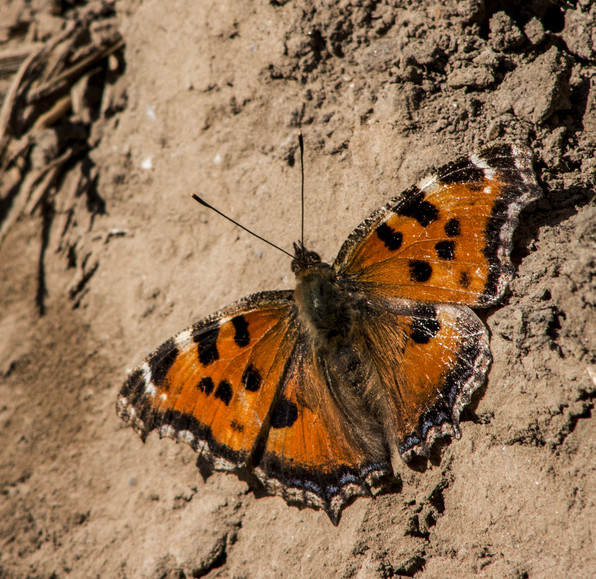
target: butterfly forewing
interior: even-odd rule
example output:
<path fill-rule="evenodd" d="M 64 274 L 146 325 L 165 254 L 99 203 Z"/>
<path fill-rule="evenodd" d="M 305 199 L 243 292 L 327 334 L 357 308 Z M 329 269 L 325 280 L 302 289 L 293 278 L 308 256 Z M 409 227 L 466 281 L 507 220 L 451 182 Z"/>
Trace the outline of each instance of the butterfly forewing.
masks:
<path fill-rule="evenodd" d="M 364 222 L 348 239 L 342 248 L 334 265 L 340 275 L 363 286 L 369 293 L 421 301 L 460 303 L 477 307 L 490 305 L 500 297 L 513 273 L 509 257 L 513 232 L 520 211 L 541 194 L 531 167 L 531 150 L 520 145 L 501 145 L 486 149 L 469 158 L 463 158 L 439 169 L 435 175 L 412 187 Z"/>
<path fill-rule="evenodd" d="M 120 394 L 118 409 L 122 418 L 130 422 L 143 438 L 152 430 L 158 429 L 161 435 L 185 441 L 198 450 L 218 468 L 229 470 L 246 463 L 268 418 L 288 358 L 294 347 L 297 332 L 292 327 L 291 292 L 267 292 L 251 296 L 213 316 L 194 325 L 168 341 L 131 373 Z"/>

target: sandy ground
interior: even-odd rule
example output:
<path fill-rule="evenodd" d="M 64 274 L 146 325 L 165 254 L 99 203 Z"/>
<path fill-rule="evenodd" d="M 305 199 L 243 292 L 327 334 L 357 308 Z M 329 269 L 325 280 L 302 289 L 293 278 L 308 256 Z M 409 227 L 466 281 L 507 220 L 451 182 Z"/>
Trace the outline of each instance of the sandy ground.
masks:
<path fill-rule="evenodd" d="M 596 575 L 596 428 L 592 415 L 596 385 L 596 210 L 593 199 L 596 159 L 596 7 L 590 3 L 411 1 L 371 2 L 132 0 L 115 3 L 115 16 L 125 43 L 122 72 L 105 91 L 116 105 L 90 124 L 88 162 L 97 174 L 96 188 L 79 198 L 66 236 L 38 212 L 20 219 L 10 230 L 0 250 L 0 577 L 138 577 L 149 578 L 220 577 L 591 577 Z M 200 476 L 192 449 L 151 435 L 145 445 L 115 414 L 115 398 L 128 371 L 166 338 L 221 306 L 255 291 L 293 287 L 287 258 L 193 203 L 188 194 L 197 192 L 246 225 L 286 248 L 299 236 L 300 180 L 296 156 L 298 127 L 306 141 L 306 237 L 309 245 L 331 261 L 346 236 L 361 220 L 428 170 L 496 139 L 520 140 L 534 147 L 536 172 L 546 196 L 523 214 L 513 258 L 519 272 L 501 306 L 482 314 L 490 329 L 494 360 L 488 380 L 462 422 L 462 439 L 448 444 L 421 472 L 403 466 L 401 490 L 375 498 L 360 498 L 347 508 L 336 528 L 323 512 L 287 506 L 280 497 L 258 497 L 234 475 Z M 37 304 L 40 243 L 45 243 L 43 316 Z M 48 26 L 48 6 L 37 2 L 27 27 Z M 68 173 L 51 202 L 58 214 L 68 187 Z"/>

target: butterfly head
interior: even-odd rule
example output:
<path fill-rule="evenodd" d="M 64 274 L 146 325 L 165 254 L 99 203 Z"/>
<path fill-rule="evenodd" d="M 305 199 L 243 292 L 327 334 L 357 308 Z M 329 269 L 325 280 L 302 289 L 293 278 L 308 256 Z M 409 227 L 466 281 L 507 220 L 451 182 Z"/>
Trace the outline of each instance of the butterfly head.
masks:
<path fill-rule="evenodd" d="M 318 253 L 307 250 L 301 241 L 293 243 L 294 251 L 294 258 L 291 264 L 292 272 L 296 275 L 297 279 L 303 279 L 314 274 L 322 275 L 326 278 L 331 279 L 335 277 L 333 269 L 329 264 L 322 262 L 320 255 Z"/>

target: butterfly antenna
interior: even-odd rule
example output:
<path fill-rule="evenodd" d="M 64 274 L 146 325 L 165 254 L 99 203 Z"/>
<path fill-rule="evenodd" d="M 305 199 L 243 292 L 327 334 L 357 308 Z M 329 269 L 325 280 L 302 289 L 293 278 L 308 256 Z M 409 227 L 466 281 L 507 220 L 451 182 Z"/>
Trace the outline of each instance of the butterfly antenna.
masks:
<path fill-rule="evenodd" d="M 304 246 L 304 182 L 304 150 L 303 137 L 301 131 L 299 131 L 298 136 L 300 155 L 301 179 L 301 245 Z"/>
<path fill-rule="evenodd" d="M 208 203 L 203 199 L 196 194 L 192 194 L 192 198 L 200 204 L 216 213 L 250 234 L 282 252 L 287 255 L 293 259 L 296 257 L 287 251 L 268 240 L 250 230 L 233 219 L 223 213 Z"/>

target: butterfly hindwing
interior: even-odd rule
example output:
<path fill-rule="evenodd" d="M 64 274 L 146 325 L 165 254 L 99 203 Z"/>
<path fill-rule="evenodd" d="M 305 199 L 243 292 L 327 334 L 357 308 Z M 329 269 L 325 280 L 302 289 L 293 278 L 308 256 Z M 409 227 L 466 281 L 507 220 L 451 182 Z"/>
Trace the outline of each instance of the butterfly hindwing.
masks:
<path fill-rule="evenodd" d="M 358 421 L 352 422 L 342 408 L 341 402 L 333 398 L 333 387 L 328 381 L 324 367 L 325 360 L 318 359 L 310 340 L 299 340 L 294 354 L 290 360 L 284 377 L 280 396 L 263 451 L 255 470 L 258 477 L 271 492 L 281 495 L 289 502 L 324 509 L 335 523 L 344 504 L 353 497 L 370 493 L 371 489 L 381 485 L 376 484 L 392 471 L 379 431 L 374 438 L 367 435 L 367 423 L 370 419 L 363 407 L 358 409 Z"/>
<path fill-rule="evenodd" d="M 435 438 L 448 434 L 459 437 L 458 423 L 461 411 L 470 400 L 470 396 L 483 382 L 491 359 L 486 327 L 467 306 L 413 302 L 391 298 L 377 298 L 369 300 L 359 331 L 358 341 L 364 343 L 367 354 L 364 358 L 369 361 L 383 386 L 381 391 L 377 388 L 369 394 L 370 407 L 381 419 L 384 426 L 384 435 L 393 456 L 396 449 L 402 458 L 409 459 L 416 455 L 427 456 Z"/>
<path fill-rule="evenodd" d="M 459 303 L 477 307 L 484 307 L 494 303 L 502 294 L 513 273 L 509 257 L 513 234 L 520 211 L 541 194 L 533 173 L 531 150 L 525 146 L 505 144 L 487 148 L 475 155 L 463 158 L 444 166 L 431 177 L 423 180 L 373 214 L 352 233 L 341 249 L 334 265 L 341 276 L 362 286 L 370 293 L 422 301 Z"/>

